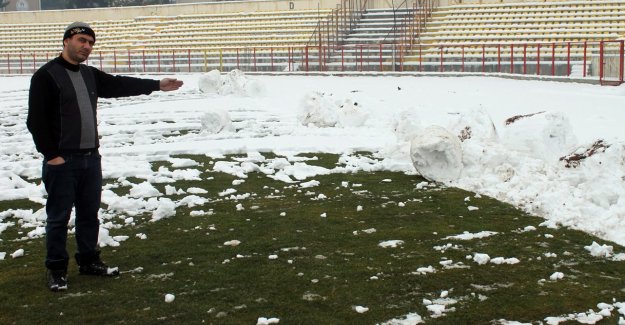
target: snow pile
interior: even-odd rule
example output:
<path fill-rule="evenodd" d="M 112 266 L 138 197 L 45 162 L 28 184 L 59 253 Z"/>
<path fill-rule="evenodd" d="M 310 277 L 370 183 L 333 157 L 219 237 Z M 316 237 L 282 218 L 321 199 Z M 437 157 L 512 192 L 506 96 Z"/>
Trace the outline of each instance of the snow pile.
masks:
<path fill-rule="evenodd" d="M 351 99 L 335 100 L 332 95 L 318 92 L 313 92 L 306 94 L 300 105 L 299 113 L 297 117 L 299 122 L 303 125 L 308 126 L 312 125 L 318 127 L 359 127 L 363 126 L 369 117 L 369 113 L 357 102 Z"/>
<path fill-rule="evenodd" d="M 572 132 L 572 129 L 567 117 L 563 113 L 549 112 L 537 112 L 539 113 L 524 115 L 518 115 L 507 119 L 502 129 L 501 140 L 501 144 L 510 149 L 522 153 L 526 156 L 547 161 L 554 161 L 576 149 L 578 145 L 576 137 Z"/>
<path fill-rule="evenodd" d="M 341 126 L 346 127 L 361 127 L 365 125 L 365 123 L 369 117 L 369 115 L 359 102 L 357 102 L 351 99 L 345 99 L 338 103 L 339 118 L 339 122 Z"/>
<path fill-rule="evenodd" d="M 625 243 L 622 232 L 625 227 L 625 219 L 617 217 L 625 214 L 625 188 L 622 184 L 625 179 L 625 142 L 609 143 L 602 140 L 594 141 L 590 144 L 579 145 L 568 118 L 561 113 L 555 112 L 510 116 L 500 123 L 493 123 L 488 114 L 482 110 L 471 110 L 464 113 L 453 114 L 441 123 L 431 125 L 423 129 L 416 118 L 409 119 L 410 114 L 399 115 L 407 118 L 390 124 L 399 142 L 411 136 L 410 156 L 415 170 L 429 180 L 443 183 L 488 195 L 520 207 L 529 213 L 546 217 L 553 223 L 584 230 L 596 235 Z M 386 149 L 379 152 L 389 159 L 398 159 L 396 153 L 402 151 L 399 145 L 390 150 Z M 409 126 L 420 131 L 410 133 Z"/>
<path fill-rule="evenodd" d="M 198 83 L 198 87 L 201 92 L 205 93 L 214 94 L 218 94 L 222 84 L 221 78 L 221 74 L 219 70 L 211 70 L 200 77 Z"/>
<path fill-rule="evenodd" d="M 236 69 L 223 76 L 219 70 L 213 70 L 201 76 L 198 82 L 198 87 L 201 92 L 210 94 L 227 95 L 231 94 L 241 96 L 247 96 L 251 97 L 263 95 L 265 91 L 264 85 L 258 81 L 247 77 L 242 71 Z"/>
<path fill-rule="evenodd" d="M 396 137 L 398 142 L 408 142 L 410 141 L 422 132 L 422 128 L 420 119 L 415 112 L 408 110 L 404 110 L 394 116 L 391 123 L 391 127 Z"/>
<path fill-rule="evenodd" d="M 486 142 L 497 141 L 498 137 L 498 133 L 494 123 L 488 113 L 483 109 L 477 109 L 450 115 L 450 119 L 446 127 L 451 133 L 457 136 L 463 142 L 470 139 L 474 141 Z"/>

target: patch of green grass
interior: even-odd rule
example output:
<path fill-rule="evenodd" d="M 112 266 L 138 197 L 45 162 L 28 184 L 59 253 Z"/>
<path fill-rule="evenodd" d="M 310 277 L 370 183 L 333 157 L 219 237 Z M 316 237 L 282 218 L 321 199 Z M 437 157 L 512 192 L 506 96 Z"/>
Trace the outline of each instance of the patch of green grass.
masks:
<path fill-rule="evenodd" d="M 487 324 L 499 319 L 529 322 L 595 308 L 598 302 L 625 301 L 625 263 L 590 256 L 583 246 L 599 240 L 585 233 L 568 229 L 550 229 L 538 226 L 543 220 L 492 199 L 457 189 L 434 186 L 418 189 L 416 185 L 424 180 L 416 176 L 390 172 L 335 174 L 314 177 L 321 185 L 309 188 L 273 180 L 260 173 L 250 173 L 241 185 L 232 185 L 235 176 L 211 172 L 211 159 L 203 156 L 183 156 L 201 162 L 202 179 L 155 185 L 162 193 L 166 184 L 181 189 L 195 187 L 207 189 L 209 202 L 203 206 L 177 208 L 175 217 L 147 223 L 151 216 L 136 216 L 136 225 L 110 230 L 112 235 L 125 235 L 130 237 L 118 247 L 103 248 L 103 259 L 112 265 L 119 265 L 124 274 L 116 278 L 98 278 L 79 275 L 74 264 L 70 263 L 68 292 L 53 293 L 46 290 L 43 267 L 44 239 L 19 240 L 26 231 L 15 225 L 1 234 L 0 251 L 10 253 L 19 248 L 25 248 L 26 257 L 0 261 L 0 324 L 69 323 L 166 323 L 255 324 L 259 317 L 278 317 L 281 324 L 374 324 L 415 312 L 427 319 L 427 324 Z M 423 303 L 424 299 L 435 301 L 447 290 L 449 300 L 445 316 L 433 318 Z M 486 253 L 492 257 L 519 258 L 519 264 L 479 264 L 467 259 L 475 253 Z M 331 168 L 337 165 L 337 155 L 313 154 L 307 164 Z M 40 205 L 27 201 L 0 201 L 0 211 L 11 209 L 40 209 Z M 496 235 L 466 241 L 444 238 L 465 232 L 494 231 Z M 236 188 L 238 194 L 251 193 L 248 198 L 236 201 L 216 194 L 228 188 Z M 399 239 L 404 243 L 395 248 L 381 248 L 379 242 Z M 564 272 L 565 279 L 550 282 L 549 276 L 557 271 Z M 416 269 L 429 266 L 435 267 L 436 273 L 418 274 Z M 167 292 L 176 295 L 174 303 L 165 303 L 164 296 Z M 196 210 L 213 211 L 210 215 L 190 216 Z M 169 162 L 154 162 L 153 169 L 163 166 L 172 169 Z M 369 307 L 368 313 L 356 313 L 354 306 Z M 69 252 L 75 251 L 74 237 L 69 236 Z M 115 191 L 119 195 L 128 193 L 129 187 L 120 187 Z M 618 317 L 612 316 L 603 323 L 616 324 Z M 231 240 L 241 241 L 239 246 L 224 245 Z M 537 231 L 521 231 L 527 226 L 535 226 Z M 179 200 L 186 195 L 173 195 L 171 200 Z M 136 236 L 140 233 L 148 236 L 144 241 Z M 144 182 L 139 179 L 129 179 L 133 183 Z M 480 208 L 469 211 L 468 205 Z"/>

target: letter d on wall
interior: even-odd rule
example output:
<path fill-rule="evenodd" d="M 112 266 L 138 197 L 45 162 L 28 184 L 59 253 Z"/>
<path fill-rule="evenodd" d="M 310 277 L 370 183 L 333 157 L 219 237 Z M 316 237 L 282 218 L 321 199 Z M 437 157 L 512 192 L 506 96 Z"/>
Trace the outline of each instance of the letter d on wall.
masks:
<path fill-rule="evenodd" d="M 289 2 L 289 8 L 290 10 L 294 9 L 294 2 L 290 1 L 292 2 Z"/>

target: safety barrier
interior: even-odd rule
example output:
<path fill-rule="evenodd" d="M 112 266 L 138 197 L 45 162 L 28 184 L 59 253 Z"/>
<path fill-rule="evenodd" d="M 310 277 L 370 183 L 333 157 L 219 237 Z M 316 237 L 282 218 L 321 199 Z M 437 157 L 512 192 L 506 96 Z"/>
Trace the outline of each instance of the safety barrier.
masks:
<path fill-rule="evenodd" d="M 578 79 L 592 79 L 607 85 L 616 85 L 624 83 L 624 40 L 617 41 L 548 43 L 504 44 L 418 45 L 386 44 L 343 46 L 336 48 L 314 46 L 274 48 L 240 48 L 211 51 L 192 49 L 150 52 L 143 50 L 111 51 L 94 51 L 85 63 L 110 73 L 166 73 L 203 72 L 212 70 L 229 71 L 234 69 L 257 72 L 305 72 L 328 71 L 381 72 L 387 71 L 443 73 L 503 73 L 519 75 L 560 76 Z M 30 74 L 59 53 L 20 53 L 0 55 L 0 74 Z"/>

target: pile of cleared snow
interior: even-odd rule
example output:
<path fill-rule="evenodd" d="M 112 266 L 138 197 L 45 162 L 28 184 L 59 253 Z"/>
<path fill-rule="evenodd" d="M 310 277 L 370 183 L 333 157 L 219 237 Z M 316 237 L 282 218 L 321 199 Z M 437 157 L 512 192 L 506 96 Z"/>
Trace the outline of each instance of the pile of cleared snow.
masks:
<path fill-rule="evenodd" d="M 409 131 L 404 129 L 397 133 L 398 126 L 412 125 L 419 130 L 410 141 L 410 154 L 415 170 L 429 180 L 440 182 L 488 195 L 520 207 L 530 213 L 545 217 L 554 223 L 582 230 L 624 244 L 625 240 L 621 232 L 625 227 L 625 219 L 614 217 L 625 214 L 625 143 L 601 143 L 600 151 L 589 149 L 590 144 L 578 145 L 567 118 L 561 114 L 548 112 L 510 117 L 504 122 L 493 124 L 489 116 L 481 110 L 455 115 L 445 126 L 435 125 L 422 129 L 418 120 L 411 124 L 407 120 L 395 125 L 397 138 L 401 141 Z M 572 153 L 579 153 L 580 160 L 573 164 L 560 160 L 565 156 L 570 157 Z M 380 151 L 386 155 L 395 159 L 392 152 Z"/>
<path fill-rule="evenodd" d="M 236 69 L 231 71 L 227 75 L 222 75 L 219 70 L 213 70 L 199 77 L 198 86 L 201 92 L 210 94 L 248 96 L 252 97 L 259 96 L 265 93 L 265 89 L 263 84 L 256 80 L 248 78 L 242 71 Z"/>
<path fill-rule="evenodd" d="M 416 170 L 426 178 L 440 182 L 456 181 L 463 174 L 467 174 L 464 170 L 464 166 L 474 166 L 477 168 L 496 167 L 495 174 L 504 182 L 514 175 L 510 167 L 509 158 L 517 156 L 521 159 L 534 159 L 549 163 L 556 163 L 562 157 L 578 149 L 578 143 L 567 118 L 560 113 L 541 112 L 533 114 L 512 117 L 506 120 L 498 131 L 489 115 L 484 110 L 474 110 L 466 113 L 453 115 L 445 126 L 432 125 L 421 131 L 410 133 L 404 126 L 410 125 L 410 121 L 403 121 L 397 126 L 402 129 L 397 138 L 405 138 L 407 133 L 411 135 L 411 157 Z"/>

